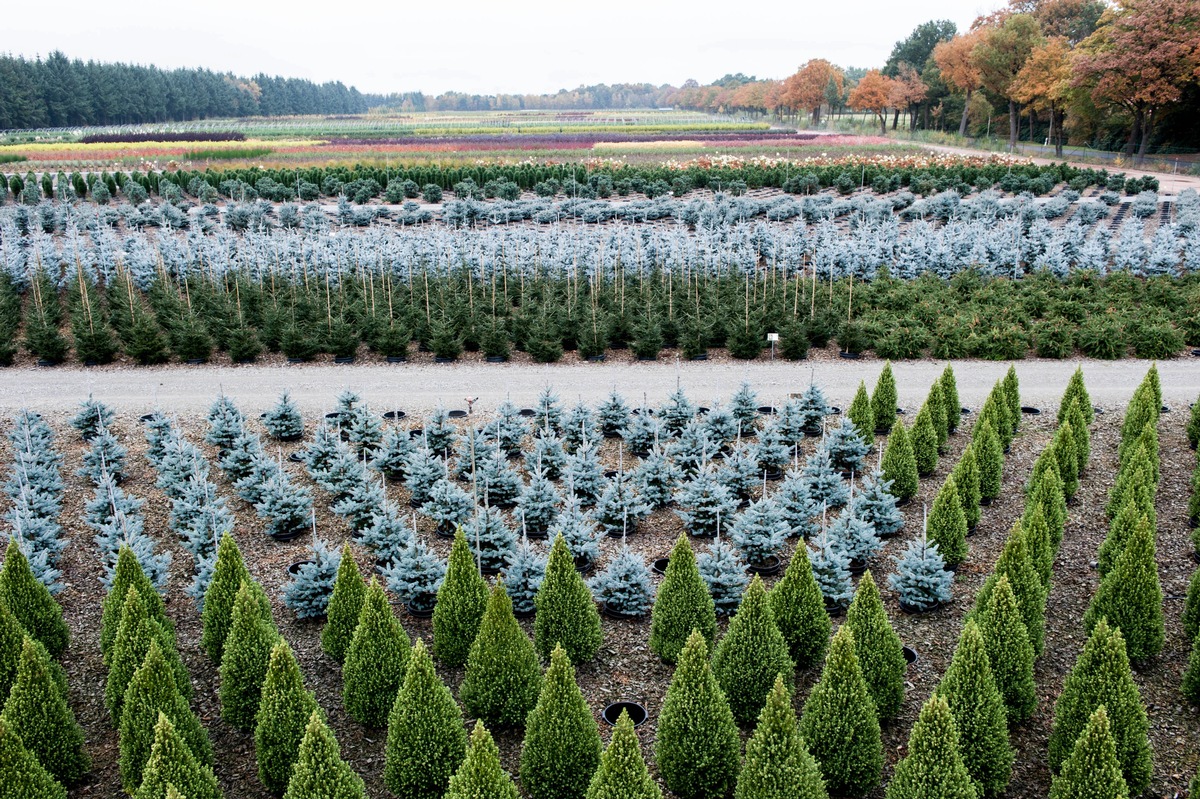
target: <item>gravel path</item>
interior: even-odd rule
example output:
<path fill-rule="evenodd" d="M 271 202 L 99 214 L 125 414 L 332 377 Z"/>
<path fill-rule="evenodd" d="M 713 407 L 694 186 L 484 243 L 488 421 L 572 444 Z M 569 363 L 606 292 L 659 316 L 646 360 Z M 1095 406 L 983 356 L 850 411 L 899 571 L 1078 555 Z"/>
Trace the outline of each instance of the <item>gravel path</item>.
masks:
<path fill-rule="evenodd" d="M 144 412 L 158 405 L 180 416 L 203 412 L 222 390 L 236 399 L 247 414 L 268 408 L 286 388 L 305 412 L 327 410 L 341 390 L 352 387 L 377 409 L 399 407 L 409 411 L 427 411 L 437 406 L 464 407 L 465 396 L 479 397 L 475 409 L 487 412 L 509 395 L 518 405 L 530 406 L 543 387 L 551 385 L 567 405 L 581 399 L 593 405 L 615 387 L 631 404 L 640 402 L 644 393 L 651 405 L 662 401 L 680 383 L 694 401 L 709 403 L 728 397 L 746 379 L 765 403 L 779 403 L 815 379 L 832 402 L 846 405 L 862 379 L 871 388 L 884 363 L 875 359 L 849 361 L 822 354 L 808 361 L 632 362 L 627 354 L 606 363 L 496 364 L 466 361 L 451 365 L 362 363 L 344 367 L 330 363 L 295 365 L 265 363 L 251 366 L 214 365 L 199 367 L 13 368 L 0 371 L 0 411 L 10 412 L 26 405 L 43 411 L 70 410 L 90 392 L 117 409 Z M 1133 359 L 1117 361 L 1081 360 L 1092 401 L 1100 407 L 1122 408 L 1151 363 Z M 1058 401 L 1076 362 L 1032 359 L 1016 363 L 1024 403 L 1049 407 Z M 1165 402 L 1184 410 L 1200 393 L 1200 359 L 1187 357 L 1158 363 Z M 986 361 L 953 361 L 962 403 L 976 408 L 1009 364 Z M 894 363 L 901 407 L 918 406 L 946 362 L 928 360 Z"/>

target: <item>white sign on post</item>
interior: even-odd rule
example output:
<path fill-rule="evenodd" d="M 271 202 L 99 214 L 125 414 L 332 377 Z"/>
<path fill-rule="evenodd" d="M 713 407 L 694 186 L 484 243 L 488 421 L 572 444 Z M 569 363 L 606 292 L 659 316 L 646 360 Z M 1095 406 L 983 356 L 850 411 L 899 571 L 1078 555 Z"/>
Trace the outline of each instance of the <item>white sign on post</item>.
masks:
<path fill-rule="evenodd" d="M 773 332 L 767 334 L 767 340 L 772 343 L 778 342 L 780 338 L 779 334 Z"/>

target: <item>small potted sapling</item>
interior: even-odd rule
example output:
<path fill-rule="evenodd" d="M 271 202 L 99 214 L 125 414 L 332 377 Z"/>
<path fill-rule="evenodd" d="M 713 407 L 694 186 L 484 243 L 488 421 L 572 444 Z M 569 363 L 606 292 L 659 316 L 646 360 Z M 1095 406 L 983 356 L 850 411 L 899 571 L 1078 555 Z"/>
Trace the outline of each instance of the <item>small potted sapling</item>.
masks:
<path fill-rule="evenodd" d="M 558 507 L 562 497 L 553 484 L 543 472 L 535 471 L 518 499 L 517 508 L 518 517 L 522 520 L 527 536 L 537 538 L 545 538 L 550 527 L 558 516 Z"/>
<path fill-rule="evenodd" d="M 729 443 L 737 438 L 740 427 L 739 421 L 730 409 L 720 405 L 715 405 L 705 416 L 702 423 L 714 453 L 724 453 L 728 451 Z"/>
<path fill-rule="evenodd" d="M 927 613 L 944 605 L 952 599 L 953 573 L 945 569 L 945 563 L 938 551 L 936 543 L 930 542 L 923 536 L 919 539 L 911 541 L 899 557 L 895 557 L 896 572 L 888 576 L 888 584 L 897 593 L 901 609 L 907 613 Z"/>
<path fill-rule="evenodd" d="M 540 553 L 527 539 L 519 542 L 510 555 L 503 574 L 503 579 L 506 592 L 512 600 L 514 615 L 518 618 L 530 618 L 536 613 L 535 598 L 544 578 L 547 561 L 546 553 Z"/>
<path fill-rule="evenodd" d="M 824 419 L 831 414 L 832 409 L 827 402 L 822 391 L 815 383 L 811 383 L 809 387 L 804 391 L 799 399 L 800 411 L 803 420 L 802 427 L 807 436 L 816 437 L 822 434 Z"/>
<path fill-rule="evenodd" d="M 455 463 L 453 470 L 455 476 L 461 479 L 469 480 L 479 464 L 499 453 L 500 449 L 493 436 L 483 429 L 476 429 L 467 431 L 457 436 L 455 447 Z"/>
<path fill-rule="evenodd" d="M 661 426 L 657 419 L 644 408 L 637 413 L 632 415 L 622 433 L 625 445 L 632 455 L 643 457 L 650 453 L 658 441 L 661 433 Z"/>
<path fill-rule="evenodd" d="M 374 516 L 382 507 L 386 499 L 386 493 L 382 485 L 374 479 L 364 477 L 357 481 L 346 495 L 333 504 L 332 511 L 346 520 L 349 526 L 352 537 L 358 538 L 373 524 Z"/>
<path fill-rule="evenodd" d="M 874 527 L 877 535 L 882 539 L 890 538 L 898 534 L 904 525 L 904 515 L 898 510 L 896 498 L 891 492 L 892 481 L 885 479 L 881 471 L 875 470 L 863 479 L 860 490 L 854 495 L 851 505 L 856 516 Z"/>
<path fill-rule="evenodd" d="M 89 440 L 96 436 L 101 430 L 111 427 L 115 416 L 114 411 L 102 402 L 94 399 L 90 393 L 88 398 L 80 404 L 80 410 L 72 420 L 71 424 L 80 434 L 83 439 Z"/>
<path fill-rule="evenodd" d="M 360 405 L 341 418 L 341 423 L 346 440 L 352 445 L 357 452 L 372 454 L 380 447 L 383 439 L 382 419 L 365 405 Z"/>
<path fill-rule="evenodd" d="M 432 490 L 446 475 L 446 464 L 430 450 L 426 448 L 420 448 L 410 455 L 406 470 L 405 485 L 411 494 L 410 505 L 415 508 L 423 508 L 430 498 Z"/>
<path fill-rule="evenodd" d="M 438 406 L 430 416 L 426 418 L 423 430 L 424 443 L 426 447 L 439 456 L 448 456 L 459 434 L 457 429 L 450 421 L 449 412 L 444 408 Z"/>
<path fill-rule="evenodd" d="M 677 435 L 683 430 L 684 426 L 696 416 L 696 408 L 687 397 L 682 388 L 678 387 L 659 410 L 657 415 L 661 422 L 666 433 L 671 436 Z"/>
<path fill-rule="evenodd" d="M 743 436 L 755 436 L 755 427 L 758 415 L 757 396 L 748 383 L 744 381 L 730 399 L 729 409 L 738 424 L 738 432 Z"/>
<path fill-rule="evenodd" d="M 463 526 L 467 541 L 480 566 L 481 571 L 486 574 L 497 574 L 503 569 L 516 545 L 516 533 L 507 523 L 502 512 L 495 507 L 481 508 L 477 507 L 475 513 Z"/>
<path fill-rule="evenodd" d="M 602 605 L 603 612 L 611 618 L 622 619 L 642 618 L 649 612 L 653 604 L 655 590 L 649 569 L 640 557 L 625 545 L 609 564 L 605 571 L 589 580 L 589 586 L 593 595 Z"/>
<path fill-rule="evenodd" d="M 754 449 L 754 454 L 760 474 L 765 473 L 767 479 L 776 480 L 781 478 L 791 459 L 792 455 L 791 447 L 785 442 L 777 424 L 770 424 L 765 427 L 759 436 L 757 444 Z"/>
<path fill-rule="evenodd" d="M 503 455 L 497 451 L 490 457 L 479 462 L 477 472 L 471 478 L 477 493 L 482 501 L 501 508 L 509 508 L 514 507 L 521 495 L 524 485 L 518 473 L 509 467 Z"/>
<path fill-rule="evenodd" d="M 774 497 L 789 528 L 788 537 L 800 537 L 807 539 L 821 531 L 818 519 L 823 506 L 812 497 L 807 480 L 799 470 L 788 470 L 785 478 Z"/>
<path fill-rule="evenodd" d="M 361 544 L 371 551 L 375 558 L 376 566 L 381 568 L 395 560 L 403 549 L 411 545 L 415 537 L 414 527 L 407 523 L 397 507 L 389 501 L 385 503 L 373 514 L 371 524 L 363 530 L 358 539 Z"/>
<path fill-rule="evenodd" d="M 262 422 L 271 437 L 280 442 L 292 442 L 301 440 L 304 430 L 303 419 L 298 408 L 291 398 L 289 392 L 284 391 L 276 405 L 263 414 Z"/>
<path fill-rule="evenodd" d="M 621 395 L 614 389 L 609 395 L 597 408 L 597 415 L 601 433 L 607 438 L 620 438 L 630 420 L 630 409 Z"/>
<path fill-rule="evenodd" d="M 831 455 L 823 444 L 813 453 L 806 458 L 802 473 L 808 484 L 810 494 L 815 501 L 831 508 L 840 508 L 849 501 L 849 488 L 839 473 L 834 469 Z"/>
<path fill-rule="evenodd" d="M 437 534 L 442 537 L 452 538 L 457 527 L 465 523 L 474 512 L 475 502 L 472 496 L 450 480 L 443 478 L 436 483 L 430 491 L 428 500 L 421 509 L 424 514 L 435 521 Z"/>
<path fill-rule="evenodd" d="M 384 434 L 379 447 L 370 461 L 370 466 L 384 476 L 388 481 L 395 482 L 401 481 L 405 478 L 409 458 L 416 448 L 407 432 L 399 427 L 391 427 Z"/>
<path fill-rule="evenodd" d="M 88 478 L 94 485 L 99 485 L 103 475 L 107 474 L 115 483 L 120 483 L 125 478 L 125 462 L 127 455 L 127 450 L 108 429 L 103 429 L 91 439 L 91 446 L 83 456 L 81 469 L 77 470 L 76 475 Z"/>
<path fill-rule="evenodd" d="M 391 565 L 384 568 L 383 573 L 389 590 L 401 600 L 410 614 L 418 618 L 428 618 L 432 616 L 438 592 L 446 571 L 446 563 L 429 550 L 420 536 L 414 538 L 411 545 L 403 549 Z"/>
<path fill-rule="evenodd" d="M 724 464 L 718 471 L 718 478 L 744 507 L 748 503 L 753 491 L 762 482 L 762 474 L 758 468 L 756 455 L 745 441 L 738 443 L 724 460 Z"/>
<path fill-rule="evenodd" d="M 844 474 L 852 472 L 861 472 L 870 448 L 861 438 L 855 425 L 847 416 L 843 416 L 837 426 L 827 433 L 823 446 L 829 451 L 834 468 Z"/>
<path fill-rule="evenodd" d="M 634 472 L 633 477 L 639 496 L 653 511 L 670 506 L 674 501 L 674 494 L 681 480 L 681 473 L 674 463 L 666 458 L 660 449 L 654 448 L 644 459 Z"/>
<path fill-rule="evenodd" d="M 711 537 L 717 535 L 723 522 L 727 527 L 736 510 L 738 503 L 728 488 L 719 481 L 714 471 L 710 468 L 705 468 L 683 485 L 676 498 L 679 506 L 676 512 L 683 522 L 689 535 L 697 537 Z"/>
<path fill-rule="evenodd" d="M 749 582 L 748 568 L 734 547 L 718 537 L 712 544 L 707 552 L 702 553 L 696 557 L 697 567 L 713 599 L 717 614 L 728 615 L 734 613 L 740 603 L 745 589 Z"/>
<path fill-rule="evenodd" d="M 255 508 L 259 515 L 268 521 L 267 533 L 277 541 L 289 541 L 301 535 L 307 528 L 312 508 L 311 494 L 305 488 L 291 484 L 283 470 L 276 470 L 271 477 L 266 480 Z"/>
<path fill-rule="evenodd" d="M 650 508 L 641 499 L 632 487 L 632 481 L 628 474 L 622 473 L 609 481 L 594 509 L 592 515 L 601 531 L 609 537 L 621 537 L 635 532 L 640 521 L 650 514 Z"/>
<path fill-rule="evenodd" d="M 567 456 L 561 439 L 555 434 L 544 429 L 538 429 L 534 435 L 531 448 L 525 455 L 526 470 L 531 473 L 541 470 L 549 480 L 559 480 L 567 464 Z"/>
<path fill-rule="evenodd" d="M 811 542 L 809 556 L 814 578 L 822 593 L 827 611 L 832 615 L 839 615 L 844 612 L 853 597 L 854 587 L 849 567 L 850 559 L 825 530 Z"/>
<path fill-rule="evenodd" d="M 692 420 L 686 423 L 678 435 L 668 446 L 667 452 L 674 464 L 686 475 L 694 475 L 707 463 L 711 461 L 714 453 L 718 451 L 718 445 L 709 438 L 709 432 L 699 420 Z"/>
<path fill-rule="evenodd" d="M 556 536 L 561 534 L 568 549 L 571 553 L 577 570 L 584 574 L 591 571 L 600 553 L 600 539 L 602 535 L 588 513 L 584 510 L 576 497 L 572 495 L 567 498 L 563 508 L 549 530 L 549 537 L 552 541 Z"/>
<path fill-rule="evenodd" d="M 580 448 L 569 457 L 565 475 L 573 493 L 583 506 L 590 507 L 598 500 L 606 485 L 606 479 L 595 448 L 589 445 Z"/>
<path fill-rule="evenodd" d="M 289 567 L 291 578 L 284 591 L 284 603 L 295 612 L 297 618 L 319 618 L 324 616 L 332 593 L 342 555 L 340 551 L 331 548 L 314 533 L 312 559 L 296 563 Z"/>
<path fill-rule="evenodd" d="M 207 415 L 208 430 L 205 435 L 205 441 L 218 448 L 219 452 L 223 452 L 230 448 L 235 440 L 244 433 L 244 417 L 231 398 L 221 395 L 213 402 Z"/>
<path fill-rule="evenodd" d="M 484 428 L 494 438 L 506 457 L 515 458 L 520 456 L 523 439 L 530 432 L 529 427 L 520 414 L 519 410 L 510 400 L 506 399 L 499 406 L 496 411 L 496 417 Z"/>
<path fill-rule="evenodd" d="M 591 444 L 598 443 L 600 438 L 600 432 L 591 410 L 586 404 L 580 402 L 572 408 L 565 418 L 562 436 L 567 449 L 572 452 Z"/>
<path fill-rule="evenodd" d="M 557 434 L 562 431 L 563 416 L 558 397 L 548 385 L 539 395 L 535 409 L 534 422 L 535 429 L 552 431 Z"/>
<path fill-rule="evenodd" d="M 852 574 L 862 574 L 867 568 L 868 560 L 876 554 L 882 546 L 882 542 L 871 525 L 857 518 L 851 509 L 847 508 L 842 511 L 830 526 L 826 535 L 836 543 L 837 548 L 849 558 L 849 569 Z"/>
<path fill-rule="evenodd" d="M 795 447 L 805 438 L 805 429 L 808 423 L 808 416 L 803 407 L 799 398 L 790 398 L 779 410 L 775 423 L 785 443 L 791 447 Z"/>
<path fill-rule="evenodd" d="M 780 570 L 781 562 L 778 553 L 784 545 L 789 527 L 776 501 L 765 494 L 762 498 L 752 503 L 735 517 L 728 537 L 738 548 L 747 562 L 751 571 L 757 574 L 772 574 Z"/>

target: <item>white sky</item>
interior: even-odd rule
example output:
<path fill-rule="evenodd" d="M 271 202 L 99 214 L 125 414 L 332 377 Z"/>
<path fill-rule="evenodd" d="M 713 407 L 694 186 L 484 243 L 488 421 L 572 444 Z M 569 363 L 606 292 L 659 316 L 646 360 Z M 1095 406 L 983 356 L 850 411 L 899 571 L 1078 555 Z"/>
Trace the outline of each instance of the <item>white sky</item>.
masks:
<path fill-rule="evenodd" d="M 133 62 L 164 67 L 203 67 L 245 75 L 261 72 L 318 81 L 339 80 L 368 92 L 420 90 L 433 95 L 451 89 L 469 93 L 542 93 L 594 83 L 643 82 L 678 85 L 691 77 L 706 84 L 728 73 L 784 78 L 810 57 L 823 57 L 844 66 L 882 66 L 895 42 L 925 20 L 948 18 L 964 30 L 975 17 L 1005 3 L 1001 0 L 739 0 L 734 2 L 615 0 L 599 3 L 539 0 L 496 2 L 429 0 L 309 0 L 287 3 L 276 0 L 54 0 L 46 3 L 6 2 L 0 50 L 31 57 L 59 49 L 72 58 Z"/>

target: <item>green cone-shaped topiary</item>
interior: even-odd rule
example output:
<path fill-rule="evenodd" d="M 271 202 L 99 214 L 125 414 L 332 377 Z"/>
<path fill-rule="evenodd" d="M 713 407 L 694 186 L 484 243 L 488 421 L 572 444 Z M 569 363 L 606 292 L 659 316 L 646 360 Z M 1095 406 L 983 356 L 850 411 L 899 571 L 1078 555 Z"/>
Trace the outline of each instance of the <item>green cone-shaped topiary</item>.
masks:
<path fill-rule="evenodd" d="M 315 695 L 305 688 L 300 668 L 288 644 L 281 637 L 273 647 L 262 689 L 254 733 L 255 748 L 259 779 L 269 791 L 281 795 L 286 789 L 309 718 L 318 707 Z"/>
<path fill-rule="evenodd" d="M 343 702 L 348 715 L 360 723 L 374 727 L 384 727 L 395 698 L 403 682 L 411 646 L 411 642 L 393 611 L 382 586 L 373 578 L 367 590 L 359 620 L 345 658 L 343 669 Z"/>
<path fill-rule="evenodd" d="M 1043 591 L 1048 593 L 1053 572 L 1053 563 L 1055 555 L 1048 525 L 1040 504 L 1037 504 L 1019 521 L 1031 561 L 1042 585 Z"/>
<path fill-rule="evenodd" d="M 520 777 L 523 788 L 534 799 L 582 799 L 600 760 L 602 746 L 595 720 L 575 680 L 574 670 L 564 649 L 560 645 L 553 650 L 535 707 L 526 720 L 526 730 L 520 760 Z"/>
<path fill-rule="evenodd" d="M 953 716 L 945 699 L 935 693 L 924 705 L 909 737 L 907 754 L 897 765 L 886 792 L 887 799 L 976 799 L 977 793 L 959 750 L 959 736 Z"/>
<path fill-rule="evenodd" d="M 26 750 L 19 736 L 0 716 L 0 799 L 67 799 L 66 791 L 40 763 L 35 755 Z"/>
<path fill-rule="evenodd" d="M 211 659 L 220 665 L 227 637 L 231 627 L 234 602 L 241 583 L 251 580 L 233 535 L 223 535 L 220 540 L 212 578 L 205 593 L 202 616 L 203 628 L 201 643 Z"/>
<path fill-rule="evenodd" d="M 972 445 L 975 449 L 975 454 L 979 471 L 979 481 L 981 501 L 990 502 L 998 497 L 1001 488 L 1003 465 L 1003 446 L 991 422 L 986 420 L 976 430 Z"/>
<path fill-rule="evenodd" d="M 948 476 L 946 481 L 936 495 L 928 518 L 927 537 L 930 542 L 935 543 L 947 566 L 952 569 L 965 561 L 968 549 L 966 540 L 967 532 L 967 519 L 960 502 L 957 484 L 952 476 Z"/>
<path fill-rule="evenodd" d="M 1002 794 L 1010 780 L 1015 754 L 1009 742 L 1005 705 L 995 683 L 982 634 L 975 620 L 968 620 L 960 637 L 949 667 L 937 689 L 938 694 L 945 698 L 959 733 L 959 749 L 968 772 L 984 796 Z"/>
<path fill-rule="evenodd" d="M 1068 418 L 1069 409 L 1073 405 L 1077 405 L 1084 416 L 1086 423 L 1090 425 L 1094 420 L 1094 409 L 1085 385 L 1081 367 L 1077 367 L 1070 379 L 1061 399 L 1057 419 L 1058 424 Z"/>
<path fill-rule="evenodd" d="M 855 652 L 854 637 L 848 625 L 843 625 L 833 637 L 821 678 L 806 700 L 800 723 L 800 733 L 819 766 L 828 788 L 833 794 L 856 795 L 865 794 L 879 784 L 882 775 L 883 747 L 878 717 Z"/>
<path fill-rule="evenodd" d="M 951 473 L 959 494 L 960 504 L 963 510 L 969 532 L 976 527 L 981 517 L 980 505 L 982 497 L 980 489 L 980 478 L 977 458 L 973 444 L 967 446 Z"/>
<path fill-rule="evenodd" d="M 366 584 L 356 564 L 351 547 L 347 541 L 344 548 L 327 609 L 326 623 L 322 631 L 321 639 L 322 649 L 335 660 L 342 661 L 357 626 L 366 592 Z"/>
<path fill-rule="evenodd" d="M 491 736 L 484 727 L 482 722 L 477 722 L 470 738 L 470 744 L 464 760 L 449 781 L 448 787 L 444 795 L 445 799 L 516 799 L 520 796 L 511 778 L 502 768 L 499 761 L 499 752 Z"/>
<path fill-rule="evenodd" d="M 1048 750 L 1049 763 L 1052 770 L 1060 769 L 1069 756 L 1095 710 L 1102 705 L 1106 708 L 1121 770 L 1132 796 L 1140 795 L 1149 785 L 1152 773 L 1152 754 L 1148 737 L 1148 719 L 1131 672 L 1122 633 L 1101 620 L 1095 627 L 1072 671 L 1065 680 L 1055 707 L 1055 714 Z"/>
<path fill-rule="evenodd" d="M 186 699 L 191 697 L 192 689 L 189 677 L 175 648 L 173 638 L 155 620 L 148 617 L 146 605 L 137 589 L 131 586 L 128 590 L 110 657 L 110 666 L 105 686 L 105 701 L 114 725 L 119 725 L 126 689 L 135 672 L 142 664 L 152 642 L 157 642 L 165 659 L 173 672 L 175 682 L 182 696 Z M 152 725 L 156 717 L 152 716 L 147 722 Z"/>
<path fill-rule="evenodd" d="M 948 432 L 952 433 L 956 431 L 961 420 L 962 408 L 957 386 L 956 378 L 951 365 L 948 363 L 938 381 L 942 392 L 943 406 L 946 412 Z"/>
<path fill-rule="evenodd" d="M 793 683 L 794 665 L 790 657 L 787 643 L 775 623 L 773 612 L 761 579 L 755 575 L 746 591 L 725 635 L 716 648 L 712 661 L 712 670 L 728 701 L 735 718 L 739 723 L 748 724 L 757 718 L 777 677 L 781 675 L 789 686 Z"/>
<path fill-rule="evenodd" d="M 272 648 L 279 636 L 269 616 L 264 618 L 261 594 L 263 590 L 253 583 L 243 582 L 238 590 L 233 607 L 232 619 L 219 669 L 220 683 L 219 694 L 222 718 L 241 731 L 253 729 Z"/>
<path fill-rule="evenodd" d="M 1186 669 L 1183 676 L 1181 688 L 1183 695 L 1194 704 L 1200 705 L 1200 636 L 1196 636 L 1193 642 Z"/>
<path fill-rule="evenodd" d="M 947 441 L 950 431 L 941 383 L 939 379 L 932 384 L 924 404 L 929 409 L 931 418 L 937 438 L 939 449 Z"/>
<path fill-rule="evenodd" d="M 827 799 L 827 794 L 819 767 L 800 736 L 798 724 L 789 693 L 781 675 L 776 680 L 759 717 L 753 734 L 747 743 L 745 756 L 734 795 L 735 799 Z"/>
<path fill-rule="evenodd" d="M 897 413 L 897 392 L 890 361 L 886 361 L 872 393 L 871 403 L 876 432 L 886 434 L 890 432 L 896 421 Z"/>
<path fill-rule="evenodd" d="M 34 575 L 25 556 L 18 547 L 16 537 L 11 537 L 6 551 L 3 565 L 0 569 L 0 601 L 4 602 L 28 634 L 42 643 L 52 658 L 58 658 L 69 644 L 69 631 L 63 619 L 61 609 L 48 590 Z"/>
<path fill-rule="evenodd" d="M 1007 577 L 999 576 L 991 588 L 986 609 L 977 614 L 996 684 L 1005 703 L 1009 723 L 1014 723 L 1028 719 L 1036 708 L 1037 699 L 1033 676 L 1034 653 L 1018 603 Z"/>
<path fill-rule="evenodd" d="M 1040 578 L 1033 565 L 1022 529 L 1018 520 L 1012 528 L 993 570 L 993 574 L 978 595 L 976 609 L 985 609 L 990 598 L 990 590 L 998 576 L 1006 576 L 1017 600 L 1034 654 L 1035 660 L 1041 655 L 1044 643 L 1045 613 L 1046 594 Z"/>
<path fill-rule="evenodd" d="M 1157 571 L 1154 537 L 1147 519 L 1143 516 L 1135 526 L 1129 541 L 1111 573 L 1102 579 L 1100 586 L 1085 616 L 1085 626 L 1090 632 L 1101 618 L 1107 618 L 1109 625 L 1120 630 L 1125 640 L 1129 659 L 1142 662 L 1162 651 L 1165 636 L 1162 593 Z"/>
<path fill-rule="evenodd" d="M 534 625 L 534 643 L 539 656 L 548 661 L 554 648 L 560 644 L 574 664 L 592 660 L 596 655 L 603 640 L 599 615 L 591 594 L 579 573 L 575 568 L 573 558 L 560 534 L 552 544 L 544 579 L 535 598 L 536 613 Z"/>
<path fill-rule="evenodd" d="M 1010 366 L 1001 384 L 1003 391 L 1003 398 L 1008 409 L 1012 433 L 1015 434 L 1019 426 L 1022 410 L 1019 392 L 1019 383 L 1014 364 Z"/>
<path fill-rule="evenodd" d="M 1076 458 L 1076 475 L 1082 475 L 1086 469 L 1090 459 L 1091 447 L 1091 439 L 1088 427 L 1089 422 L 1087 417 L 1078 405 L 1073 404 L 1065 421 L 1069 422 L 1073 435 L 1073 441 Z"/>
<path fill-rule="evenodd" d="M 365 799 L 366 793 L 363 781 L 341 757 L 338 743 L 334 734 L 324 722 L 319 711 L 314 711 L 309 718 L 299 749 L 284 799 Z"/>
<path fill-rule="evenodd" d="M 27 634 L 5 603 L 0 600 L 0 709 L 8 693 L 11 686 L 16 677 L 23 641 Z"/>
<path fill-rule="evenodd" d="M 1022 520 L 1023 525 L 1029 524 L 1035 508 L 1039 508 L 1047 525 L 1053 552 L 1057 553 L 1065 527 L 1067 509 L 1066 500 L 1062 490 L 1062 482 L 1055 465 L 1051 464 L 1030 487 Z"/>
<path fill-rule="evenodd" d="M 152 743 L 140 786 L 132 792 L 134 799 L 167 799 L 170 788 L 188 799 L 220 799 L 221 795 L 216 779 L 211 769 L 197 760 L 166 714 L 160 714 L 151 731 Z"/>
<path fill-rule="evenodd" d="M 1128 799 L 1129 791 L 1116 754 L 1116 750 L 1106 709 L 1103 704 L 1093 712 L 1086 726 L 1074 745 L 1060 772 L 1053 780 L 1049 799 Z"/>
<path fill-rule="evenodd" d="M 600 764 L 592 778 L 586 794 L 586 799 L 662 799 L 662 791 L 650 775 L 642 756 L 639 741 L 632 722 L 627 712 L 622 710 L 614 729 L 611 741 L 601 756 Z"/>
<path fill-rule="evenodd" d="M 936 426 L 933 417 L 934 411 L 926 403 L 918 413 L 914 422 L 911 432 L 911 443 L 918 474 L 921 477 L 931 475 L 936 468 L 938 460 L 938 438 Z"/>
<path fill-rule="evenodd" d="M 680 654 L 675 672 L 665 698 L 658 723 L 655 750 L 659 770 L 668 788 L 683 799 L 701 799 L 726 796 L 734 787 L 739 767 L 740 738 L 727 700 L 709 666 L 707 644 L 699 631 L 693 631 Z"/>
<path fill-rule="evenodd" d="M 73 785 L 91 769 L 90 759 L 84 748 L 84 735 L 55 680 L 50 659 L 44 649 L 36 645 L 33 639 L 26 636 L 23 643 L 16 676 L 0 715 L 0 720 L 11 729 L 18 731 L 24 746 L 54 778 L 65 785 Z"/>
<path fill-rule="evenodd" d="M 119 550 L 112 583 L 103 601 L 101 628 L 101 649 L 106 665 L 110 663 L 110 656 L 116 637 L 128 589 L 134 587 L 143 600 L 147 616 L 156 619 L 165 630 L 173 633 L 173 626 L 166 614 L 162 599 L 144 572 L 139 561 L 128 545 L 122 545 Z"/>
<path fill-rule="evenodd" d="M 466 672 L 458 694 L 468 714 L 492 724 L 508 727 L 521 725 L 538 700 L 541 678 L 537 656 L 532 643 L 515 619 L 511 600 L 502 581 L 497 581 L 489 596 L 487 608 L 467 661 Z"/>
<path fill-rule="evenodd" d="M 461 526 L 456 531 L 445 577 L 438 591 L 433 617 L 433 645 L 435 656 L 447 666 L 455 667 L 464 665 L 478 630 L 487 604 L 488 587 L 479 570 Z"/>
<path fill-rule="evenodd" d="M 795 666 L 802 669 L 810 667 L 819 662 L 827 650 L 832 628 L 832 624 L 824 605 L 823 596 L 813 574 L 806 545 L 796 547 L 785 573 L 768 594 L 776 625 L 788 644 L 789 652 Z"/>
<path fill-rule="evenodd" d="M 696 564 L 695 556 L 686 535 L 681 534 L 672 550 L 662 585 L 659 590 L 652 612 L 650 648 L 666 662 L 674 663 L 692 630 L 699 630 L 709 646 L 715 638 L 716 623 L 715 606 Z"/>
<path fill-rule="evenodd" d="M 892 426 L 882 461 L 883 479 L 892 481 L 892 492 L 898 502 L 904 502 L 916 495 L 919 485 L 919 476 L 912 443 L 907 429 L 901 420 Z"/>
<path fill-rule="evenodd" d="M 1098 570 L 1102 579 L 1113 571 L 1120 556 L 1124 551 L 1139 521 L 1145 519 L 1149 524 L 1149 518 L 1141 512 L 1141 498 L 1149 496 L 1149 492 L 1139 491 L 1128 493 L 1125 503 L 1112 519 L 1106 536 L 1100 547 L 1098 554 Z"/>
<path fill-rule="evenodd" d="M 864 382 L 861 381 L 847 412 L 848 417 L 854 425 L 858 434 L 863 441 L 869 444 L 874 441 L 876 426 L 873 407 Z"/>
<path fill-rule="evenodd" d="M 904 699 L 904 677 L 907 667 L 903 654 L 903 645 L 891 625 L 876 584 L 869 570 L 861 578 L 847 614 L 847 622 L 855 641 L 855 650 L 868 692 L 881 719 L 892 718 L 898 714 Z"/>
<path fill-rule="evenodd" d="M 467 749 L 467 737 L 462 722 L 462 713 L 446 685 L 442 683 L 435 672 L 432 660 L 421 639 L 417 639 L 413 646 L 404 681 L 389 716 L 384 781 L 390 791 L 402 799 L 438 799 L 445 793 L 448 782 L 465 758 Z"/>

